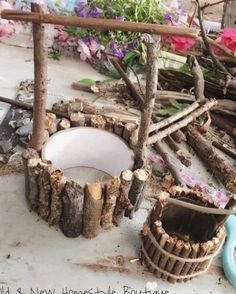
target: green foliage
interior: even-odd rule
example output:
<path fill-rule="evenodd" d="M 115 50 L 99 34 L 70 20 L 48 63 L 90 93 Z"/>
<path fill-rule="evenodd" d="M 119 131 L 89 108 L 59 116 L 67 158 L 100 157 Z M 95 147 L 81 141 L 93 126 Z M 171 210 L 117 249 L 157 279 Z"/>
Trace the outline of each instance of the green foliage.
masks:
<path fill-rule="evenodd" d="M 170 102 L 171 107 L 160 109 L 157 110 L 157 114 L 161 115 L 162 116 L 170 116 L 175 114 L 180 111 L 186 107 L 186 105 L 182 103 L 179 103 L 177 100 L 173 99 L 169 99 L 169 104 Z"/>
<path fill-rule="evenodd" d="M 55 49 L 57 48 L 52 47 L 49 52 L 49 58 L 51 58 L 55 60 L 61 60 L 59 59 L 63 56 L 63 52 L 59 49 Z"/>
<path fill-rule="evenodd" d="M 182 110 L 183 108 L 183 104 L 179 103 L 177 100 L 173 99 L 169 99 L 170 104 L 175 108 L 179 110 Z"/>
<path fill-rule="evenodd" d="M 176 114 L 179 110 L 173 107 L 169 107 L 169 108 L 164 109 L 160 109 L 156 112 L 160 115 L 163 116 L 170 116 Z"/>
<path fill-rule="evenodd" d="M 159 22 L 163 21 L 163 17 L 167 9 L 166 6 L 163 5 L 162 0 L 94 0 L 87 3 L 86 8 L 90 11 L 97 7 L 103 11 L 99 16 L 100 18 L 111 19 L 116 19 L 116 17 L 123 17 L 127 21 L 148 23 Z M 138 40 L 140 33 L 130 32 L 126 32 L 118 31 L 116 32 L 103 30 L 98 33 L 97 31 L 93 30 L 86 30 L 86 34 L 82 37 L 93 36 L 98 36 L 102 43 L 105 47 L 112 41 L 122 45 Z M 83 34 L 85 30 L 83 29 L 79 31 L 79 35 Z M 112 7 L 112 11 L 108 8 Z"/>
<path fill-rule="evenodd" d="M 65 31 L 72 36 L 77 36 L 79 32 L 79 29 L 77 27 L 73 26 L 66 26 Z"/>
<path fill-rule="evenodd" d="M 86 78 L 85 79 L 79 80 L 79 83 L 83 84 L 87 86 L 92 86 L 97 83 L 96 82 L 96 81 L 92 79 Z"/>
<path fill-rule="evenodd" d="M 117 16 L 122 16 L 128 21 L 151 23 L 157 20 L 163 20 L 163 13 L 166 9 L 162 3 L 164 1 L 158 0 L 118 0 L 120 1 L 114 0 L 94 0 L 87 5 L 91 8 L 98 7 L 103 10 L 102 17 L 107 18 L 113 18 Z M 112 7 L 113 12 L 109 11 L 107 7 Z"/>

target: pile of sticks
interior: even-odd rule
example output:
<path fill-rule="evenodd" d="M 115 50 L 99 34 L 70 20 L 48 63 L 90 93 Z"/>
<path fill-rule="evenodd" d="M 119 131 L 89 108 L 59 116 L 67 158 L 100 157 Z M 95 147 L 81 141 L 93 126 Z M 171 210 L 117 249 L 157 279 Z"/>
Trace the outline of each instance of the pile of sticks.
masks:
<path fill-rule="evenodd" d="M 103 129 L 112 132 L 116 134 L 122 138 L 132 147 L 136 144 L 138 137 L 138 118 L 123 110 L 118 110 L 112 106 L 108 106 L 100 108 L 96 107 L 91 103 L 82 101 L 78 99 L 74 101 L 68 101 L 70 102 L 61 101 L 54 104 L 52 110 L 56 112 L 64 113 L 65 117 L 61 119 L 58 123 L 58 127 L 54 127 L 57 120 L 56 115 L 51 114 L 47 114 L 46 121 L 49 121 L 48 125 L 50 134 L 51 129 L 56 130 L 60 130 L 72 127 L 88 126 Z M 48 117 L 54 117 L 50 122 Z"/>

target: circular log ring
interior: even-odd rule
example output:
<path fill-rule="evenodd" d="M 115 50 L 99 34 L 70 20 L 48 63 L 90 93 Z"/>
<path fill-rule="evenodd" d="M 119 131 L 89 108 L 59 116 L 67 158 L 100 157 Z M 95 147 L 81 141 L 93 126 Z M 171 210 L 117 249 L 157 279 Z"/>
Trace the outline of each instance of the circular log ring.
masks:
<path fill-rule="evenodd" d="M 140 234 L 141 240 L 141 259 L 143 263 L 156 277 L 164 279 L 172 283 L 186 281 L 207 271 L 211 263 L 213 257 L 218 254 L 224 242 L 225 236 L 225 231 L 223 227 L 218 228 L 215 216 L 193 211 L 186 208 L 174 206 L 167 203 L 166 198 L 160 195 L 155 206 L 149 215 Z M 208 200 L 204 194 L 200 191 L 177 187 L 173 187 L 170 192 L 171 197 L 195 204 L 215 208 L 219 207 L 213 202 Z"/>
<path fill-rule="evenodd" d="M 107 230 L 114 226 L 119 226 L 122 220 L 124 215 L 131 217 L 133 212 L 138 209 L 142 198 L 142 194 L 149 172 L 145 167 L 139 169 L 133 170 L 134 158 L 132 150 L 137 139 L 138 131 L 138 125 L 130 122 L 125 123 L 111 119 L 106 118 L 100 115 L 93 115 L 74 112 L 70 114 L 70 119 L 62 119 L 58 122 L 55 115 L 51 114 L 47 114 L 46 123 L 46 133 L 53 136 L 46 140 L 40 155 L 34 149 L 28 148 L 22 153 L 25 173 L 25 195 L 30 209 L 34 210 L 51 226 L 59 225 L 64 235 L 68 237 L 76 237 L 82 234 L 85 238 L 93 238 L 97 236 L 102 228 Z M 119 166 L 125 166 L 125 170 L 118 168 L 115 172 L 111 173 L 111 179 L 101 182 L 87 183 L 83 189 L 78 182 L 65 178 L 62 169 L 67 167 L 63 166 L 63 158 L 55 160 L 56 149 L 58 145 L 51 143 L 64 134 L 75 132 L 76 129 L 81 131 L 87 127 L 94 132 L 94 128 L 100 129 L 98 133 L 100 132 L 107 136 L 114 136 L 114 140 L 120 141 L 121 148 L 118 153 L 126 155 L 122 164 L 118 163 Z M 106 166 L 115 166 L 114 160 L 107 158 Z M 71 150 L 60 150 L 64 152 L 64 157 L 70 156 Z M 51 153 L 46 151 L 50 143 L 52 148 Z M 96 153 L 96 146 L 92 146 L 94 150 Z M 99 169 L 97 166 L 87 166 L 92 167 Z M 106 161 L 102 156 L 102 162 Z M 76 128 L 70 129 L 71 126 Z"/>

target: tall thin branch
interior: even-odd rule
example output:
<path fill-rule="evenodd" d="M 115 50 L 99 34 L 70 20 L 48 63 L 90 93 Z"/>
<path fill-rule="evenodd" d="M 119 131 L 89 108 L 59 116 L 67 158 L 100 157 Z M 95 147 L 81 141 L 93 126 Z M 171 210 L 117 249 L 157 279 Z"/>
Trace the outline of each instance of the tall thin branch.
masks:
<path fill-rule="evenodd" d="M 204 91 L 205 87 L 205 85 L 203 73 L 200 67 L 196 58 L 197 57 L 191 56 L 188 58 L 188 62 L 190 69 L 192 75 L 193 75 L 195 87 L 194 88 L 195 96 L 197 101 L 204 101 L 205 99 Z"/>
<path fill-rule="evenodd" d="M 31 147 L 38 151 L 40 151 L 44 142 L 45 130 L 46 109 L 47 89 L 47 69 L 48 51 L 46 31 L 46 28 L 44 24 L 40 24 L 34 23 L 33 26 L 34 52 L 34 100 L 33 123 L 33 127 L 32 136 L 30 144 Z M 41 4 L 33 3 L 31 4 L 32 12 L 37 12 L 40 14 L 46 13 L 46 6 Z"/>
<path fill-rule="evenodd" d="M 202 8 L 200 5 L 200 1 L 198 0 L 196 0 L 196 1 L 198 5 L 198 15 L 199 23 L 202 35 L 202 38 L 207 51 L 210 56 L 211 56 L 212 60 L 217 68 L 221 71 L 227 74 L 231 74 L 229 72 L 222 63 L 218 60 L 213 51 L 208 41 L 208 39 L 205 28 L 204 27 L 203 21 Z"/>
<path fill-rule="evenodd" d="M 135 152 L 135 162 L 136 168 L 140 168 L 145 163 L 146 157 L 147 141 L 149 133 L 149 127 L 151 123 L 151 119 L 155 102 L 156 95 L 157 91 L 158 73 L 158 57 L 160 46 L 160 41 L 159 43 L 160 38 L 156 36 L 154 38 L 148 34 L 146 42 L 147 49 L 146 82 L 146 95 L 144 103 L 142 112 L 139 132 L 138 141 Z"/>

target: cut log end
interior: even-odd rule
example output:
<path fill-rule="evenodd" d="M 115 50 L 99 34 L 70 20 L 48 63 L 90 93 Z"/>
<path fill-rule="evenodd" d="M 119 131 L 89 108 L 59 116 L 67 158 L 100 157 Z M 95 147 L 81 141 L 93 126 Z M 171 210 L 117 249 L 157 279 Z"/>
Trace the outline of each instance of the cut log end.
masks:
<path fill-rule="evenodd" d="M 70 128 L 71 126 L 70 120 L 66 119 L 67 118 L 62 118 L 59 122 L 58 124 L 58 128 L 59 132 L 61 130 L 65 130 Z"/>
<path fill-rule="evenodd" d="M 83 113 L 79 112 L 77 113 L 71 113 L 70 118 L 71 123 L 72 127 L 77 127 L 86 125 L 85 124 L 85 115 Z"/>
<path fill-rule="evenodd" d="M 106 120 L 102 117 L 104 116 L 99 115 L 95 115 L 91 117 L 91 119 L 90 124 L 91 122 L 91 127 L 93 127 L 101 129 L 105 129 L 106 124 Z"/>

